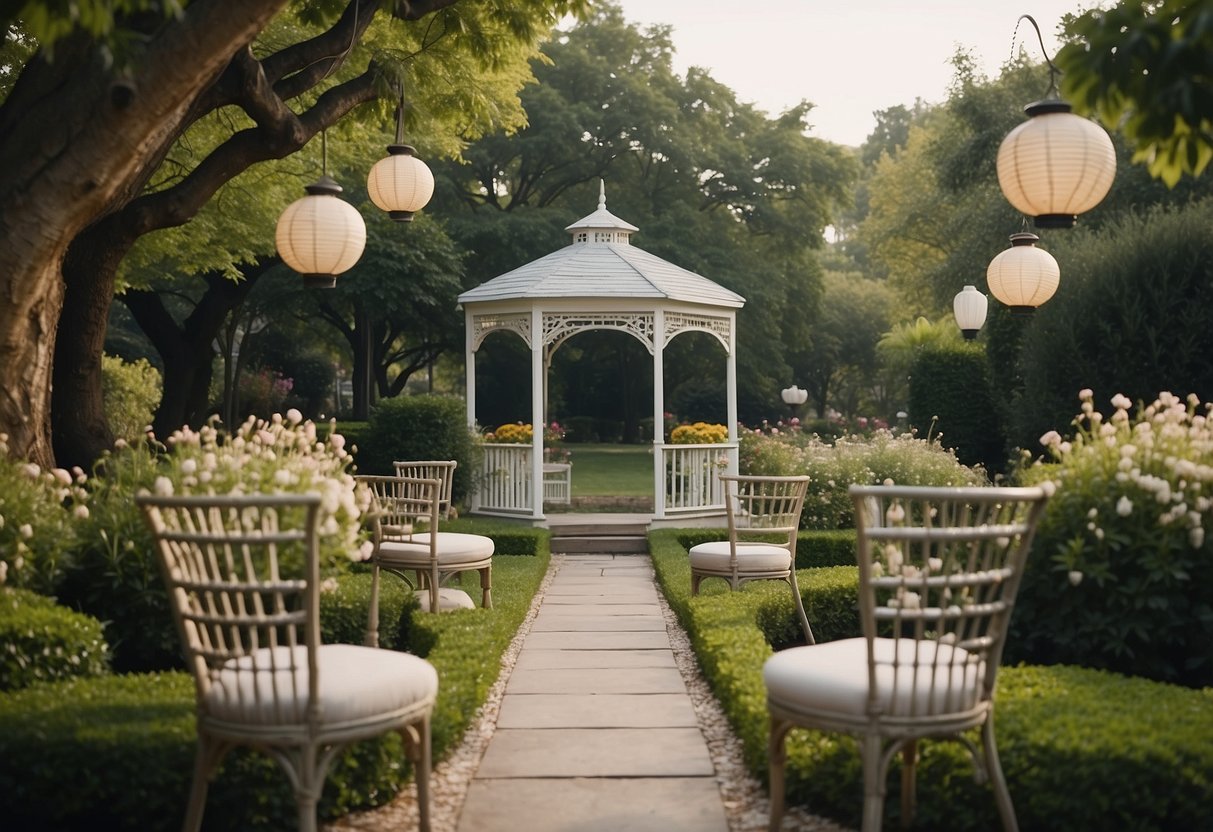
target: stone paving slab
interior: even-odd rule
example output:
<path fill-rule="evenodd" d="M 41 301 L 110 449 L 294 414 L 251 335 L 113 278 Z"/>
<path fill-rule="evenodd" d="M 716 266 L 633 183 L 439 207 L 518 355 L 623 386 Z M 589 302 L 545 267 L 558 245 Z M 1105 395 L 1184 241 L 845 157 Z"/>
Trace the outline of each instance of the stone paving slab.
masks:
<path fill-rule="evenodd" d="M 633 591 L 634 592 L 607 594 L 597 594 L 590 592 L 574 594 L 546 594 L 543 603 L 543 610 L 557 609 L 568 606 L 576 606 L 592 604 L 602 607 L 621 605 L 643 604 L 647 605 L 656 604 L 657 600 L 655 592 Z"/>
<path fill-rule="evenodd" d="M 679 727 L 675 728 L 563 729 L 533 730 L 518 729 L 498 730 L 494 735 L 477 771 L 477 779 L 552 777 L 636 777 L 713 776 L 714 770 L 702 733 L 697 728 Z"/>
<path fill-rule="evenodd" d="M 598 832 L 727 832 L 728 828 L 716 784 L 712 778 L 675 778 L 603 780 L 570 778 L 556 781 L 544 779 L 477 781 L 472 784 L 458 827 L 467 832 Z"/>
<path fill-rule="evenodd" d="M 512 695 L 504 699 L 498 716 L 497 729 L 524 728 L 542 729 L 559 728 L 660 728 L 697 726 L 696 713 L 684 690 L 677 693 L 664 693 L 641 696 L 626 694 L 544 694 Z"/>
<path fill-rule="evenodd" d="M 643 615 L 661 615 L 661 607 L 655 603 L 632 602 L 602 603 L 594 595 L 586 599 L 583 595 L 581 603 L 546 604 L 536 617 L 566 617 L 596 615 L 628 616 Z M 563 596 L 566 598 L 575 596 Z"/>
<path fill-rule="evenodd" d="M 545 593 L 545 597 L 552 595 L 580 595 L 595 594 L 599 595 L 646 594 L 652 593 L 655 598 L 656 589 L 652 579 L 642 579 L 622 578 L 609 580 L 601 578 L 578 578 L 559 582 L 554 580 Z"/>
<path fill-rule="evenodd" d="M 532 626 L 532 633 L 563 631 L 564 632 L 586 632 L 658 631 L 664 634 L 666 629 L 664 618 L 657 614 L 645 615 L 599 615 L 585 614 L 547 615 L 541 611 L 536 617 Z"/>
<path fill-rule="evenodd" d="M 546 693 L 557 694 L 645 694 L 686 693 L 686 688 L 680 673 L 676 668 L 591 668 L 519 670 L 515 668 L 509 680 L 505 695 Z"/>
<path fill-rule="evenodd" d="M 672 653 L 669 649 L 627 650 L 566 650 L 534 649 L 528 646 L 520 651 L 513 671 L 528 670 L 570 668 L 632 668 L 655 667 L 672 668 L 677 667 Z"/>
<path fill-rule="evenodd" d="M 526 640 L 526 646 L 537 649 L 618 650 L 653 649 L 669 649 L 669 638 L 664 630 L 657 631 L 613 632 L 571 632 L 565 631 L 543 632 L 531 632 Z"/>

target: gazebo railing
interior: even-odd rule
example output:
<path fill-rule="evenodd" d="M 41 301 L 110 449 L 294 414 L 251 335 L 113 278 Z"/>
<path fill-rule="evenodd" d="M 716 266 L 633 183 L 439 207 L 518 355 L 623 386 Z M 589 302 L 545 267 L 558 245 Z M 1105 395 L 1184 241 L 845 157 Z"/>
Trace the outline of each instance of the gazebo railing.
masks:
<path fill-rule="evenodd" d="M 531 445 L 486 443 L 483 447 L 483 461 L 480 480 L 474 492 L 473 509 L 485 513 L 497 513 L 515 515 L 530 515 L 534 511 L 531 464 Z"/>
<path fill-rule="evenodd" d="M 725 504 L 725 492 L 718 475 L 738 470 L 737 443 L 723 444 L 660 444 L 662 479 L 664 484 L 661 516 L 714 511 L 723 511 Z"/>

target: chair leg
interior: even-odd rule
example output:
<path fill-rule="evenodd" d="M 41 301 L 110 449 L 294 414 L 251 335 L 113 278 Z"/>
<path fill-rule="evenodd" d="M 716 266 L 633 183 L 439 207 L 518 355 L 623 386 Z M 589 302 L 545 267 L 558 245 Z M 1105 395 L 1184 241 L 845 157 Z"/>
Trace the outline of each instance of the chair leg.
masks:
<path fill-rule="evenodd" d="M 882 753 L 882 741 L 878 734 L 868 733 L 861 736 L 860 745 L 864 776 L 864 802 L 861 832 L 880 832 L 883 818 L 883 807 L 885 795 L 885 783 L 883 782 L 881 761 Z"/>
<path fill-rule="evenodd" d="M 316 818 L 318 795 L 323 786 L 324 773 L 317 770 L 317 749 L 310 745 L 305 745 L 295 754 L 283 755 L 283 759 L 293 759 L 296 768 L 295 775 L 298 779 L 295 783 L 295 796 L 297 807 L 298 826 L 299 832 L 316 832 L 317 825 Z"/>
<path fill-rule="evenodd" d="M 430 597 L 430 612 L 438 614 L 441 610 L 439 602 L 440 574 L 436 565 L 431 570 L 427 577 L 429 597 Z"/>
<path fill-rule="evenodd" d="M 768 747 L 770 807 L 768 832 L 776 832 L 780 829 L 785 808 L 786 737 L 792 726 L 789 722 L 784 721 L 772 716 L 770 720 L 770 731 Z"/>
<path fill-rule="evenodd" d="M 900 824 L 903 829 L 909 828 L 913 821 L 916 811 L 916 778 L 917 742 L 912 740 L 902 746 L 901 793 L 901 817 Z"/>
<path fill-rule="evenodd" d="M 796 576 L 795 566 L 794 564 L 789 576 L 789 581 L 791 588 L 794 602 L 808 646 L 816 644 L 807 616 L 803 603 L 803 599 L 799 589 Z"/>
<path fill-rule="evenodd" d="M 210 778 L 218 762 L 225 753 L 227 746 L 209 739 L 200 734 L 198 740 L 193 777 L 186 813 L 182 828 L 184 832 L 200 832 Z"/>
<path fill-rule="evenodd" d="M 993 714 L 992 710 L 982 728 L 983 749 L 988 776 L 994 791 L 997 805 L 1004 832 L 1018 832 L 1018 825 L 1012 801 L 1000 763 L 995 740 Z"/>
<path fill-rule="evenodd" d="M 492 609 L 491 586 L 491 566 L 487 566 L 479 570 L 480 574 L 480 583 L 482 591 L 482 609 Z"/>
<path fill-rule="evenodd" d="M 372 582 L 370 594 L 367 632 L 365 638 L 365 645 L 371 647 L 379 647 L 378 631 L 379 615 L 378 605 L 379 601 L 379 591 L 380 569 L 376 562 L 372 567 Z"/>
<path fill-rule="evenodd" d="M 406 753 L 414 766 L 414 775 L 417 788 L 420 832 L 430 832 L 430 784 L 431 762 L 431 719 L 428 714 L 418 725 L 405 726 L 400 732 L 405 742 Z"/>
<path fill-rule="evenodd" d="M 692 572 L 691 581 L 691 595 L 694 596 L 698 595 L 701 579 L 702 581 L 702 576 Z"/>

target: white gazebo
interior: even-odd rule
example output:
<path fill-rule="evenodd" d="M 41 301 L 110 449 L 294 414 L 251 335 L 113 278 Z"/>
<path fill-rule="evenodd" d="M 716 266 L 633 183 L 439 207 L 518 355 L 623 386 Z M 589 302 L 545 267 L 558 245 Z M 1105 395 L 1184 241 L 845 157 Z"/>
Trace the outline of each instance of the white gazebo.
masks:
<path fill-rule="evenodd" d="M 608 212 L 602 183 L 597 210 L 566 228 L 573 235 L 569 246 L 497 277 L 458 296 L 465 313 L 467 410 L 469 426 L 476 422 L 475 354 L 489 334 L 504 330 L 524 339 L 532 354 L 532 426 L 545 425 L 545 390 L 551 357 L 562 344 L 576 334 L 595 329 L 620 330 L 638 339 L 653 356 L 653 383 L 655 520 L 723 512 L 723 496 L 717 474 L 737 471 L 736 312 L 746 299 L 714 282 L 631 245 L 630 237 L 639 229 Z M 712 445 L 669 445 L 664 434 L 664 350 L 674 337 L 687 332 L 704 332 L 714 337 L 726 351 L 728 444 Z M 472 509 L 476 512 L 543 519 L 544 492 L 550 498 L 560 490 L 559 471 L 548 465 L 548 486 L 536 490 L 534 483 L 545 483 L 542 430 L 536 429 L 532 445 L 488 444 L 485 449 L 483 477 L 473 497 Z"/>

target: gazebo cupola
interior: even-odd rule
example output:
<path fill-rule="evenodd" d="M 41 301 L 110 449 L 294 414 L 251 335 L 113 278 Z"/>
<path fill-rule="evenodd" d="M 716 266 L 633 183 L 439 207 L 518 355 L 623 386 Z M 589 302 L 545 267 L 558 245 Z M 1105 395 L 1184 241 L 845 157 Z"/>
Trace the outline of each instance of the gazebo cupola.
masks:
<path fill-rule="evenodd" d="M 630 245 L 630 235 L 640 229 L 613 215 L 606 207 L 605 183 L 600 179 L 600 191 L 597 210 L 565 228 L 572 233 L 574 244 L 611 244 Z"/>

